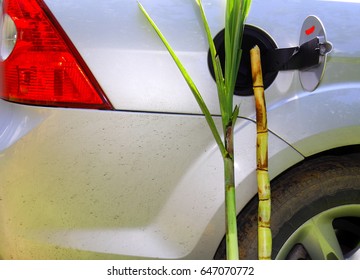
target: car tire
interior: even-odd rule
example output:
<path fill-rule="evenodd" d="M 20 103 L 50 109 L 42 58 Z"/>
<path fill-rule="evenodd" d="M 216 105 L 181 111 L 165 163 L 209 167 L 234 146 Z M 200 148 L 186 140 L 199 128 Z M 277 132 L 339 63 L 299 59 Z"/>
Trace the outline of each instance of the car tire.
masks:
<path fill-rule="evenodd" d="M 272 208 L 271 225 L 273 241 L 272 259 L 344 259 L 359 258 L 360 234 L 360 154 L 348 156 L 328 156 L 307 160 L 296 166 L 278 177 L 271 182 L 272 196 Z M 238 216 L 239 254 L 241 259 L 257 259 L 257 214 L 258 200 L 255 196 Z M 225 248 L 225 241 L 223 240 L 216 254 L 214 259 L 224 259 L 226 255 Z"/>

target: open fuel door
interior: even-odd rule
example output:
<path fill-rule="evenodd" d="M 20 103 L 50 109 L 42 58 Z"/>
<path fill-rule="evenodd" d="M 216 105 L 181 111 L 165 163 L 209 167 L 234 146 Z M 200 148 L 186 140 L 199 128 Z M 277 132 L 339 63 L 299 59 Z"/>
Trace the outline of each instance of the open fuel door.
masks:
<path fill-rule="evenodd" d="M 264 87 L 267 88 L 275 79 L 279 71 L 295 70 L 299 70 L 300 79 L 303 89 L 307 91 L 312 91 L 316 89 L 320 82 L 323 76 L 325 68 L 327 54 L 332 50 L 332 44 L 327 41 L 324 27 L 320 19 L 315 16 L 308 16 L 305 20 L 302 27 L 298 46 L 287 48 L 278 48 L 273 40 L 262 30 L 252 26 L 245 25 L 242 46 L 243 54 L 235 88 L 235 95 L 240 95 L 244 96 L 253 94 L 249 51 L 257 44 L 261 51 L 262 66 L 264 81 Z M 222 31 L 213 39 L 223 68 L 224 69 L 225 54 L 224 39 L 224 31 Z M 209 52 L 208 57 L 208 63 L 210 72 L 214 79 L 214 74 L 211 57 Z"/>
<path fill-rule="evenodd" d="M 315 16 L 310 16 L 305 19 L 302 27 L 300 36 L 299 45 L 298 47 L 271 50 L 267 52 L 265 59 L 265 69 L 270 72 L 273 72 L 289 70 L 299 70 L 300 81 L 304 90 L 309 91 L 315 90 L 319 84 L 323 76 L 325 68 L 327 54 L 332 50 L 332 44 L 327 41 L 324 27 L 320 19 Z"/>
<path fill-rule="evenodd" d="M 326 60 L 327 55 L 332 49 L 332 44 L 329 42 L 327 42 L 325 30 L 323 25 L 319 18 L 315 16 L 308 16 L 304 22 L 301 31 L 299 44 L 301 45 L 307 42 L 316 39 L 318 46 L 317 45 L 318 59 L 319 57 L 318 63 L 312 67 L 307 68 L 300 70 L 299 74 L 301 83 L 303 88 L 308 91 L 312 91 L 316 89 L 320 82 L 323 76 L 325 70 Z"/>

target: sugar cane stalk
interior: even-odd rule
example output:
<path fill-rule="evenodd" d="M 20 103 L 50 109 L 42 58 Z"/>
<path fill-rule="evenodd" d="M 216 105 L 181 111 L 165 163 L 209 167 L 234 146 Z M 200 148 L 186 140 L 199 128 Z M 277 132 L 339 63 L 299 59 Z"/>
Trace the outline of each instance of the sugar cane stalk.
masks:
<path fill-rule="evenodd" d="M 255 99 L 256 112 L 257 142 L 256 150 L 257 166 L 258 195 L 259 199 L 258 214 L 258 256 L 259 260 L 267 260 L 271 259 L 272 243 L 272 239 L 270 226 L 271 206 L 270 184 L 268 172 L 268 136 L 267 119 L 266 104 L 264 94 L 264 90 L 259 46 L 256 46 L 250 50 L 251 64 L 253 84 L 253 88 Z"/>
<path fill-rule="evenodd" d="M 241 45 L 244 27 L 244 22 L 249 12 L 251 0 L 227 0 L 226 10 L 225 31 L 225 71 L 223 71 L 220 61 L 205 14 L 201 0 L 196 0 L 199 8 L 210 50 L 215 75 L 223 129 L 223 139 L 215 124 L 214 120 L 194 82 L 170 45 L 164 36 L 141 4 L 139 2 L 139 7 L 160 38 L 172 57 L 192 92 L 209 126 L 223 158 L 224 166 L 225 192 L 226 224 L 226 247 L 227 259 L 235 260 L 239 258 L 238 249 L 238 240 L 237 231 L 235 185 L 234 162 L 234 127 L 239 114 L 239 106 L 233 106 L 233 98 L 236 81 L 242 53 L 241 49 Z"/>

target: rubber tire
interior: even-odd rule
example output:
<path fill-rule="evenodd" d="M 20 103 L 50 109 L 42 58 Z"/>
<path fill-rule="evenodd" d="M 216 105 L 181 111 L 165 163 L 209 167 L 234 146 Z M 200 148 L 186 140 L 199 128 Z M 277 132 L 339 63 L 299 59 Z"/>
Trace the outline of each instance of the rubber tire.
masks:
<path fill-rule="evenodd" d="M 295 230 L 308 220 L 318 214 L 324 211 L 337 206 L 349 204 L 360 204 L 360 154 L 348 156 L 327 156 L 305 161 L 286 172 L 271 182 L 272 196 L 272 204 L 271 225 L 273 240 L 273 250 L 272 259 L 275 259 L 277 254 L 285 242 Z M 258 200 L 255 196 L 242 211 L 238 216 L 238 225 L 239 249 L 240 259 L 257 259 L 257 214 Z M 225 239 L 220 244 L 214 259 L 225 259 L 226 254 L 225 247 Z"/>

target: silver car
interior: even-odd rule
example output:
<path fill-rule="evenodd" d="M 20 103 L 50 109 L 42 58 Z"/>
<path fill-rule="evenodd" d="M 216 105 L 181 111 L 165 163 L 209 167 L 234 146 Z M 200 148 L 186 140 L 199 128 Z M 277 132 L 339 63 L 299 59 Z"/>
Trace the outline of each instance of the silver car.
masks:
<path fill-rule="evenodd" d="M 207 124 L 190 91 L 168 53 L 141 12 L 136 0 L 1 0 L 0 98 L 0 259 L 200 259 L 225 258 L 224 198 L 222 159 Z M 233 103 L 240 104 L 240 116 L 237 122 L 235 140 L 235 162 L 240 255 L 244 259 L 257 258 L 257 194 L 255 148 L 256 133 L 254 99 L 252 95 L 248 51 L 255 43 L 261 48 L 268 110 L 269 144 L 269 169 L 272 187 L 272 203 L 273 259 L 360 259 L 360 105 L 360 0 L 311 0 L 267 1 L 253 0 L 244 33 L 243 56 Z M 219 126 L 221 122 L 216 88 L 208 55 L 208 47 L 195 0 L 141 0 L 144 6 L 167 38 L 195 81 Z M 203 0 L 205 9 L 219 54 L 223 57 L 225 0 Z"/>

